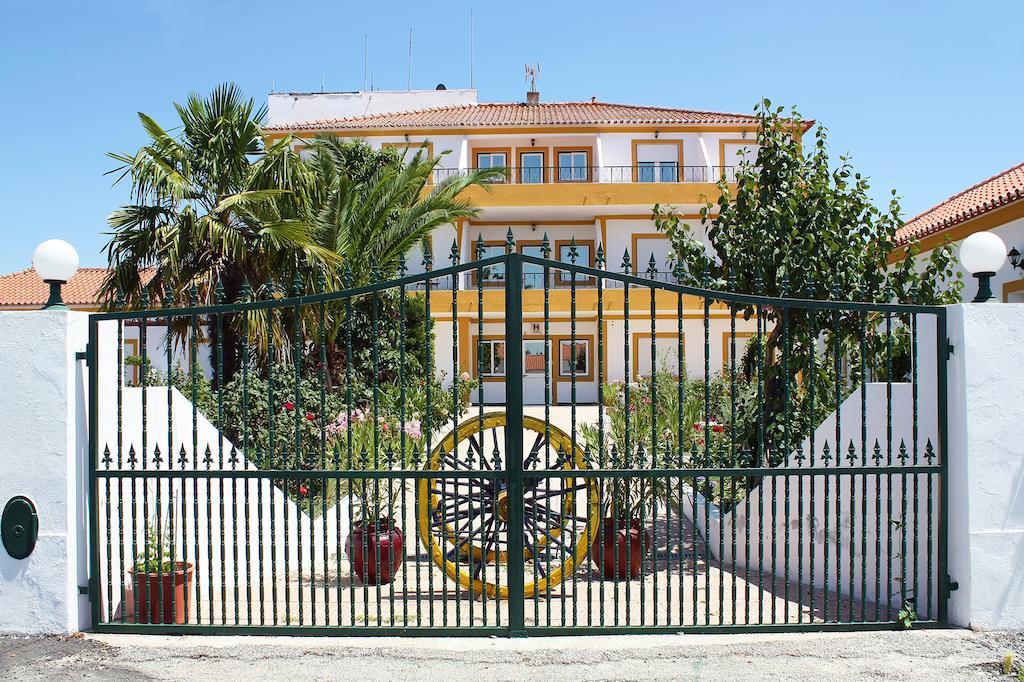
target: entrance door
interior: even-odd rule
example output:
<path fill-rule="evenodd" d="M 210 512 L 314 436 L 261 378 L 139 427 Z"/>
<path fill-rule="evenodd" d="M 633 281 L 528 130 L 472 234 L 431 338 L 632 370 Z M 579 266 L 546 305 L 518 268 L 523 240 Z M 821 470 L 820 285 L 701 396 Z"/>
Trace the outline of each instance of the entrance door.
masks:
<path fill-rule="evenodd" d="M 543 339 L 537 340 L 524 340 L 523 345 L 524 350 L 523 367 L 523 398 L 524 404 L 541 405 L 545 403 L 545 343 Z"/>

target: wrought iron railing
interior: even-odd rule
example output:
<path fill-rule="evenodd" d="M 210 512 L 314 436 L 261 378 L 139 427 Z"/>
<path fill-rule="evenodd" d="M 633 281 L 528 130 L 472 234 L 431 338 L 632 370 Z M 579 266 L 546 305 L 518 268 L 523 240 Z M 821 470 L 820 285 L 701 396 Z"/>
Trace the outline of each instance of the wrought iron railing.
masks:
<path fill-rule="evenodd" d="M 675 164 L 648 165 L 641 164 L 621 166 L 506 167 L 503 176 L 490 180 L 495 184 L 601 183 L 714 183 L 723 179 L 729 182 L 735 182 L 736 166 L 679 165 Z M 467 169 L 440 168 L 434 170 L 434 179 L 437 183 L 448 177 L 465 173 Z"/>
<path fill-rule="evenodd" d="M 243 287 L 236 302 L 103 312 L 89 317 L 89 582 L 94 628 L 101 631 L 493 635 L 888 627 L 904 615 L 921 627 L 947 622 L 945 309 L 938 307 L 787 298 L 695 287 L 619 272 L 515 254 L 512 241 L 507 254 L 428 271 L 387 280 L 278 295 L 278 286 Z M 523 302 L 523 271 L 541 271 L 542 301 Z M 138 347 L 139 385 L 126 382 L 126 347 Z M 507 279 L 498 296 L 484 285 L 484 271 L 501 267 Z M 435 286 L 475 274 L 478 285 L 466 292 Z M 594 279 L 596 295 L 583 297 L 577 278 Z M 561 272 L 571 276 L 568 291 L 553 288 Z"/>

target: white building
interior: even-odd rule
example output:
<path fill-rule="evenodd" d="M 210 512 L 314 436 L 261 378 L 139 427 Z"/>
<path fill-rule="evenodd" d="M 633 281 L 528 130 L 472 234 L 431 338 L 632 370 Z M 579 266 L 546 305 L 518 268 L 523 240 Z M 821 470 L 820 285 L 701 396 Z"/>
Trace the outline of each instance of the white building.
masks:
<path fill-rule="evenodd" d="M 701 239 L 700 208 L 718 196 L 717 180 L 731 177 L 743 154 L 756 155 L 756 119 L 751 115 L 599 102 L 542 102 L 537 92 L 528 93 L 526 102 L 478 103 L 475 90 L 270 95 L 267 133 L 271 142 L 291 134 L 299 140 L 325 134 L 368 141 L 375 148 L 392 146 L 415 151 L 424 145 L 435 155 L 444 155 L 438 176 L 476 168 L 507 167 L 506 180 L 469 191 L 469 198 L 482 209 L 478 219 L 438 228 L 430 240 L 435 268 L 447 266 L 454 241 L 462 263 L 475 260 L 477 239 L 483 238 L 485 258 L 503 253 L 510 230 L 520 253 L 540 257 L 542 238 L 548 235 L 552 259 L 568 261 L 572 239 L 578 248 L 578 264 L 594 267 L 598 248 L 606 254 L 606 269 L 621 272 L 624 255 L 629 254 L 631 272 L 645 276 L 652 255 L 660 278 L 671 278 L 670 245 L 650 217 L 654 204 L 673 207 Z M 436 291 L 431 308 L 436 323 L 438 368 L 451 376 L 454 371 L 478 374 L 477 348 L 482 353 L 484 402 L 501 402 L 504 397 L 504 330 L 503 271 L 485 274 L 488 290 L 481 312 L 472 276 L 456 284 L 457 291 Z M 606 290 L 601 318 L 603 381 L 642 375 L 651 372 L 651 337 L 654 333 L 658 362 L 676 368 L 678 340 L 676 295 L 656 296 L 656 323 L 652 331 L 649 292 L 631 292 L 628 339 L 621 288 Z M 598 394 L 598 314 L 594 279 L 576 281 L 576 338 L 578 362 L 571 363 L 569 274 L 559 271 L 549 281 L 552 402 L 567 402 L 575 371 L 577 402 L 595 402 Z M 527 403 L 542 403 L 544 390 L 543 275 L 540 267 L 524 266 L 524 396 Z M 704 372 L 703 299 L 686 297 L 684 353 L 693 374 Z M 723 366 L 729 352 L 730 322 L 727 308 L 714 306 L 709 331 L 711 372 Z M 738 344 L 753 336 L 755 322 L 738 320 Z M 451 315 L 453 294 L 459 314 Z M 482 338 L 478 333 L 481 314 L 484 322 Z"/>

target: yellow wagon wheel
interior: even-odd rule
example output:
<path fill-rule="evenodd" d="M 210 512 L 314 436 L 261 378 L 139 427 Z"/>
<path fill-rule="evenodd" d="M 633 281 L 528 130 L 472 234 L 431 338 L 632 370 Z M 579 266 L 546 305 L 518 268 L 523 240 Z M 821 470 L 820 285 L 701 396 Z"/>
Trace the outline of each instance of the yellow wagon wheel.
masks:
<path fill-rule="evenodd" d="M 435 447 L 426 466 L 428 470 L 465 473 L 454 477 L 422 478 L 419 483 L 417 499 L 419 538 L 437 566 L 474 595 L 484 594 L 504 599 L 508 597 L 507 565 L 511 559 L 508 550 L 508 505 L 514 503 L 507 495 L 507 481 L 500 473 L 505 469 L 504 434 L 507 421 L 504 412 L 494 412 L 466 419 Z M 599 497 L 597 481 L 592 478 L 575 478 L 562 474 L 543 476 L 544 471 L 568 471 L 588 469 L 585 454 L 564 431 L 541 420 L 523 416 L 524 470 L 523 517 L 525 597 L 544 592 L 563 582 L 585 559 L 599 523 Z"/>

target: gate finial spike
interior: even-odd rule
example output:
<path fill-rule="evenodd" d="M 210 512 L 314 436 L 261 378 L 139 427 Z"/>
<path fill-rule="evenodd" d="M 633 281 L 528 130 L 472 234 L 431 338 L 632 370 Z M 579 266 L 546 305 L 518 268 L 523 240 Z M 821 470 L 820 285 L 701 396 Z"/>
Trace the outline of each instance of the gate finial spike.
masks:
<path fill-rule="evenodd" d="M 170 307 L 173 299 L 173 289 L 167 281 L 164 280 L 161 293 L 161 307 L 166 309 Z"/>
<path fill-rule="evenodd" d="M 852 466 L 856 460 L 856 451 L 853 440 L 850 439 L 848 450 L 847 459 Z"/>
<path fill-rule="evenodd" d="M 198 290 L 196 285 L 194 281 L 190 284 L 189 298 L 189 302 L 190 306 L 194 307 L 198 305 Z"/>
<path fill-rule="evenodd" d="M 347 260 L 343 263 L 342 274 L 342 288 L 350 288 L 352 285 L 352 281 L 353 275 L 351 267 Z"/>
<path fill-rule="evenodd" d="M 516 242 L 510 226 L 507 231 L 506 238 L 506 249 L 507 253 L 513 253 L 515 249 Z"/>
<path fill-rule="evenodd" d="M 622 262 L 622 268 L 624 273 L 628 274 L 631 268 L 631 262 L 629 250 L 627 247 L 624 251 Z"/>
<path fill-rule="evenodd" d="M 780 282 L 780 297 L 786 298 L 785 297 L 789 296 L 790 290 L 789 291 L 790 284 L 788 274 L 784 274 Z"/>
<path fill-rule="evenodd" d="M 682 284 L 685 273 L 685 267 L 684 267 L 681 259 L 677 259 L 674 266 L 673 270 L 673 274 L 675 278 L 677 284 Z"/>
<path fill-rule="evenodd" d="M 178 459 L 179 465 L 181 469 L 185 469 L 187 462 L 187 454 L 183 444 L 180 447 Z"/>
<path fill-rule="evenodd" d="M 317 273 L 317 287 L 320 293 L 324 293 L 326 289 L 326 274 L 323 268 L 318 268 Z"/>
<path fill-rule="evenodd" d="M 459 249 L 458 245 L 457 240 L 453 239 L 452 246 L 451 244 L 450 251 L 449 260 L 451 261 L 453 266 L 458 265 L 459 261 Z"/>
<path fill-rule="evenodd" d="M 143 284 L 140 298 L 140 302 L 143 309 L 148 309 L 151 304 L 151 299 L 148 287 Z"/>
<path fill-rule="evenodd" d="M 428 243 L 425 239 L 423 242 L 423 247 L 422 251 L 423 255 L 422 265 L 424 266 L 425 271 L 429 272 L 432 268 L 433 263 L 431 250 L 429 247 Z"/>
<path fill-rule="evenodd" d="M 105 445 L 103 452 L 103 456 L 101 460 L 108 469 L 112 461 L 109 445 Z"/>
<path fill-rule="evenodd" d="M 658 272 L 656 260 L 652 251 L 648 262 L 647 273 L 649 278 L 653 279 Z"/>
<path fill-rule="evenodd" d="M 569 252 L 570 263 L 575 264 L 577 260 L 578 256 L 578 251 L 577 244 L 575 236 L 571 237 Z"/>
<path fill-rule="evenodd" d="M 483 258 L 484 248 L 485 250 L 485 244 L 481 233 L 476 241 L 476 259 L 479 260 Z"/>
<path fill-rule="evenodd" d="M 399 258 L 398 272 L 400 277 L 404 277 L 408 270 L 406 258 L 403 253 Z"/>
<path fill-rule="evenodd" d="M 299 274 L 298 270 L 296 270 L 293 276 L 292 283 L 292 294 L 294 297 L 298 297 L 302 295 L 302 280 Z"/>
<path fill-rule="evenodd" d="M 215 304 L 222 304 L 224 301 L 224 289 L 223 282 L 219 277 L 215 286 Z"/>
<path fill-rule="evenodd" d="M 550 258 L 551 249 L 550 248 L 550 241 L 547 233 L 545 231 L 541 244 L 542 256 L 546 259 Z"/>
<path fill-rule="evenodd" d="M 599 244 L 597 248 L 596 253 L 595 261 L 597 269 L 604 269 L 605 259 L 605 253 L 603 248 L 603 244 Z"/>

